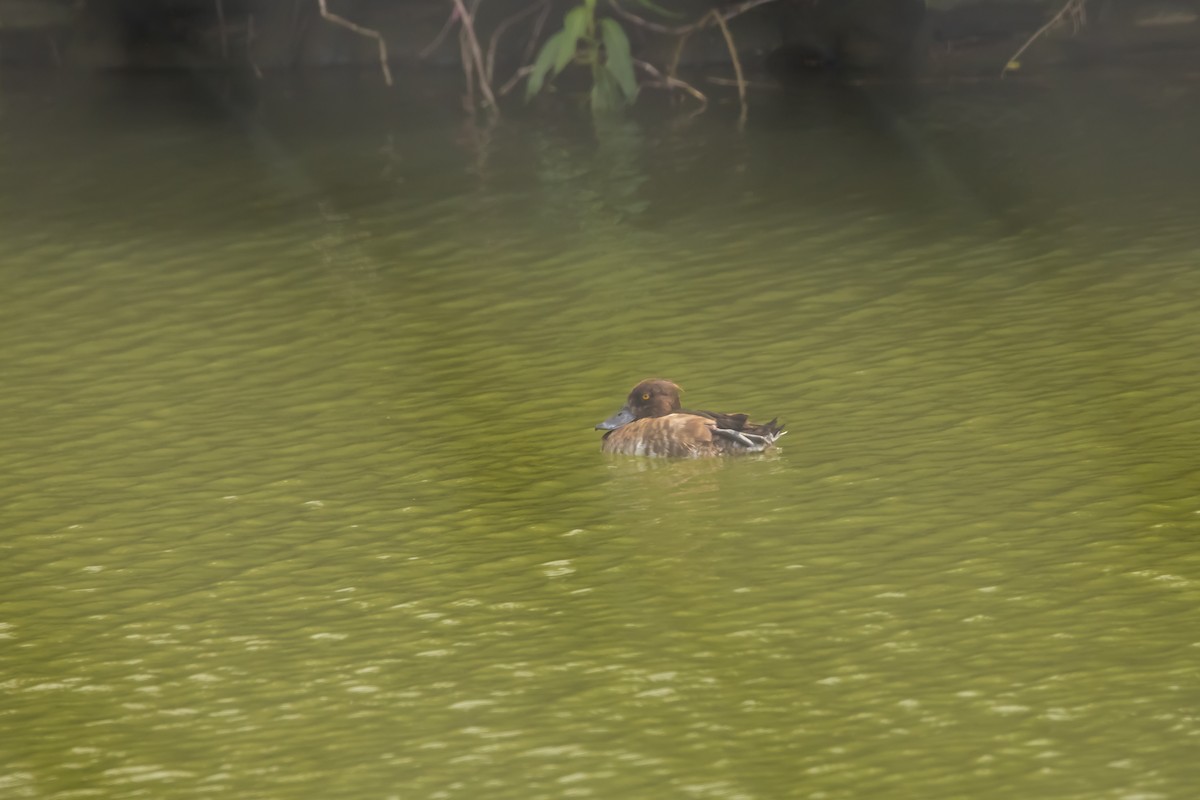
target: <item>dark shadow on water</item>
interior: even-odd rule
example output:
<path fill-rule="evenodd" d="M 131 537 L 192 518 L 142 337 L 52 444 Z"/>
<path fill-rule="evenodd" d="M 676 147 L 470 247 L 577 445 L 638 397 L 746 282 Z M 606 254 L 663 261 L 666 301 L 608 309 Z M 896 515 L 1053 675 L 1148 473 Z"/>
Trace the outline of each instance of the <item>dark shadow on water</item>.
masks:
<path fill-rule="evenodd" d="M 51 222 L 72 217 L 158 235 L 166 232 L 228 235 L 332 212 L 370 226 L 458 206 L 476 222 L 468 229 L 527 235 L 541 225 L 559 231 L 623 225 L 650 232 L 673 228 L 707 230 L 761 219 L 767 226 L 876 218 L 927 236 L 966 232 L 983 238 L 1052 237 L 1063 227 L 1123 213 L 1123 196 L 1157 197 L 1180 213 L 1197 207 L 1188 183 L 1200 173 L 1188 137 L 1187 89 L 1112 93 L 1094 85 L 954 87 L 857 85 L 843 80 L 817 80 L 753 95 L 749 125 L 739 133 L 734 109 L 717 105 L 695 119 L 647 98 L 629 120 L 597 125 L 568 107 L 555 113 L 519 111 L 493 125 L 470 121 L 458 107 L 423 83 L 386 90 L 358 75 L 275 77 L 257 83 L 207 73 L 175 75 L 95 76 L 10 83 L 4 105 L 6 149 L 0 157 L 7 183 L 30 187 L 19 203 L 23 217 Z M 1142 202 L 1130 211 L 1156 213 Z"/>

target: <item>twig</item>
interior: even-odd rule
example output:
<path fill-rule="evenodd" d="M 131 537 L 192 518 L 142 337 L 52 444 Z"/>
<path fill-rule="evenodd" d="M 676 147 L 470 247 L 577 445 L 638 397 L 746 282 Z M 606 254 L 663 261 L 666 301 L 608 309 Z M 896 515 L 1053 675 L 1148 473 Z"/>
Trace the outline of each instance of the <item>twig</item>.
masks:
<path fill-rule="evenodd" d="M 505 96 L 512 90 L 519 81 L 533 71 L 533 65 L 527 65 L 517 70 L 514 74 L 498 91 L 500 96 Z"/>
<path fill-rule="evenodd" d="M 675 48 L 672 53 L 671 59 L 667 69 L 668 74 L 673 76 L 677 74 L 678 66 L 687 43 L 690 38 L 690 34 L 685 34 L 677 39 Z"/>
<path fill-rule="evenodd" d="M 491 81 L 494 74 L 494 66 L 496 50 L 501 36 L 511 25 L 519 21 L 533 12 L 539 9 L 539 5 L 531 5 L 523 10 L 508 17 L 497 26 L 490 39 L 486 60 L 486 70 L 487 80 Z"/>
<path fill-rule="evenodd" d="M 456 9 L 451 12 L 443 26 L 432 42 L 419 52 L 418 57 L 421 61 L 425 59 L 437 49 L 445 38 L 454 23 L 458 18 L 458 11 Z"/>
<path fill-rule="evenodd" d="M 463 68 L 466 86 L 466 92 L 463 100 L 465 110 L 474 116 L 477 107 L 474 96 L 474 87 L 475 77 L 471 61 L 468 41 L 465 26 L 460 28 L 459 37 L 460 60 Z"/>
<path fill-rule="evenodd" d="M 300 59 L 300 53 L 309 23 L 309 15 L 302 15 L 301 10 L 302 4 L 308 0 L 293 0 L 292 16 L 288 33 L 288 44 L 290 49 L 288 53 L 290 66 L 295 67 Z"/>
<path fill-rule="evenodd" d="M 746 88 L 773 90 L 778 90 L 783 87 L 778 83 L 754 81 L 745 81 Z M 706 76 L 705 80 L 709 83 L 720 86 L 732 86 L 736 87 L 738 83 L 736 79 L 732 79 L 712 76 Z"/>
<path fill-rule="evenodd" d="M 711 17 L 726 21 L 742 14 L 758 6 L 777 1 L 775 0 L 747 0 L 737 5 L 721 11 L 714 9 L 696 22 L 680 26 L 669 26 L 647 20 L 620 7 L 615 0 L 609 0 L 609 4 L 618 15 L 640 26 L 652 31 L 669 35 L 688 35 L 707 26 Z"/>
<path fill-rule="evenodd" d="M 636 59 L 634 59 L 634 64 L 655 78 L 658 84 L 665 87 L 680 89 L 690 94 L 701 103 L 701 111 L 707 106 L 708 100 L 706 96 L 692 85 L 675 77 L 664 74 L 650 63 Z"/>
<path fill-rule="evenodd" d="M 228 59 L 228 39 L 223 4 L 223 0 L 215 0 L 215 6 L 218 23 L 219 34 L 223 59 Z"/>
<path fill-rule="evenodd" d="M 540 14 L 535 23 L 522 58 L 523 62 L 528 62 L 532 59 L 535 48 L 544 26 L 549 16 L 551 9 L 551 4 L 550 0 L 542 0 L 542 9 Z"/>
<path fill-rule="evenodd" d="M 734 67 L 738 90 L 740 106 L 739 127 L 744 126 L 748 115 L 748 104 L 746 98 L 746 87 L 744 77 L 734 41 L 726 23 L 722 16 L 714 11 L 713 14 L 724 35 Z"/>
<path fill-rule="evenodd" d="M 624 9 L 614 0 L 609 0 L 609 4 L 617 15 L 639 26 L 655 32 L 670 35 L 683 35 L 698 27 L 698 22 L 681 28 L 677 26 L 673 27 L 650 21 Z"/>
<path fill-rule="evenodd" d="M 745 82 L 736 48 L 726 22 L 759 6 L 776 1 L 777 0 L 748 0 L 723 10 L 713 9 L 695 22 L 687 25 L 673 27 L 652 22 L 625 10 L 614 0 L 609 0 L 609 4 L 617 14 L 635 24 L 655 32 L 681 37 L 673 53 L 668 74 L 674 75 L 685 45 L 692 34 L 714 23 L 720 27 L 730 53 L 738 80 L 739 96 L 742 109 L 738 124 L 744 124 L 748 110 L 745 94 Z"/>
<path fill-rule="evenodd" d="M 1047 31 L 1061 21 L 1066 14 L 1072 13 L 1077 31 L 1081 21 L 1086 19 L 1085 0 L 1067 0 L 1063 7 L 1044 25 L 1031 36 L 1024 43 L 1006 62 L 1000 73 L 1000 77 L 1004 78 L 1010 69 L 1010 65 L 1015 61 L 1041 36 Z"/>
<path fill-rule="evenodd" d="M 481 50 L 473 26 L 473 18 L 464 5 L 462 0 L 452 0 L 459 14 L 470 52 L 479 79 L 481 91 L 488 105 L 494 113 L 499 113 L 498 107 L 487 78 Z"/>
<path fill-rule="evenodd" d="M 329 22 L 346 28 L 356 33 L 376 40 L 378 44 L 380 62 L 385 82 L 389 87 L 393 85 L 393 81 L 388 63 L 388 56 L 385 42 L 382 36 L 378 31 L 361 26 L 335 14 L 330 13 L 327 8 L 326 0 L 318 0 L 318 4 L 320 15 Z"/>
<path fill-rule="evenodd" d="M 254 13 L 250 13 L 247 17 L 246 52 L 247 60 L 251 67 L 256 78 L 262 80 L 262 72 L 254 57 L 254 51 L 253 44 L 257 38 Z"/>

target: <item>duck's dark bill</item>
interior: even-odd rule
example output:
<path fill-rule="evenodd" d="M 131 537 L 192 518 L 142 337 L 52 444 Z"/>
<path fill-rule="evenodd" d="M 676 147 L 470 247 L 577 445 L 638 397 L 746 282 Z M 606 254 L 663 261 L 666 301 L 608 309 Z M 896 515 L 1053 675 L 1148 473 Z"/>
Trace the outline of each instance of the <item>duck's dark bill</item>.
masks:
<path fill-rule="evenodd" d="M 614 430 L 624 425 L 634 421 L 635 417 L 628 407 L 624 407 L 615 414 L 602 422 L 596 425 L 594 429 L 603 430 Z"/>

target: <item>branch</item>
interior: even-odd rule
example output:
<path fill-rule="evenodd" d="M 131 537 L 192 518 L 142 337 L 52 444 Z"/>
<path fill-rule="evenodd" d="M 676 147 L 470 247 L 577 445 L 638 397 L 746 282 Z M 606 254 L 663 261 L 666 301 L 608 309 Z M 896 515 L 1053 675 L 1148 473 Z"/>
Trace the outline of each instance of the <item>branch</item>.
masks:
<path fill-rule="evenodd" d="M 692 85 L 675 77 L 665 75 L 659 70 L 648 62 L 634 59 L 634 64 L 657 80 L 657 84 L 669 88 L 678 88 L 690 94 L 702 104 L 699 111 L 703 111 L 708 103 L 707 97 Z"/>
<path fill-rule="evenodd" d="M 551 0 L 542 0 L 542 10 L 534 24 L 533 30 L 528 41 L 522 60 L 528 62 L 533 58 L 535 48 L 545 23 L 549 16 L 551 9 Z"/>
<path fill-rule="evenodd" d="M 473 26 L 473 19 L 461 0 L 452 0 L 462 23 L 465 36 L 479 78 L 481 90 L 487 103 L 494 112 L 498 113 L 498 107 L 487 78 L 481 50 Z"/>
<path fill-rule="evenodd" d="M 490 39 L 486 60 L 486 73 L 489 81 L 493 78 L 496 49 L 500 38 L 507 28 L 542 7 L 543 3 L 529 6 L 523 10 L 508 17 L 497 26 Z"/>
<path fill-rule="evenodd" d="M 223 5 L 222 0 L 215 0 L 215 6 L 222 52 L 222 57 L 227 60 L 229 56 L 228 47 L 228 37 Z"/>
<path fill-rule="evenodd" d="M 527 65 L 517 70 L 511 78 L 499 90 L 499 94 L 503 96 L 507 95 L 515 86 L 519 81 L 533 71 L 533 65 Z"/>
<path fill-rule="evenodd" d="M 739 126 L 744 126 L 748 113 L 748 103 L 746 97 L 746 83 L 734 40 L 727 25 L 727 21 L 760 6 L 777 0 L 747 0 L 724 10 L 713 9 L 695 22 L 687 25 L 672 27 L 652 22 L 622 9 L 615 0 L 609 0 L 610 5 L 618 15 L 642 27 L 656 32 L 682 37 L 675 51 L 671 69 L 672 74 L 681 54 L 686 40 L 695 32 L 715 23 L 720 28 L 728 49 L 737 79 L 740 107 Z"/>
<path fill-rule="evenodd" d="M 1086 19 L 1085 0 L 1067 0 L 1063 7 L 1044 25 L 1025 41 L 1023 45 L 1010 57 L 1001 71 L 1000 76 L 1003 80 L 1010 68 L 1011 64 L 1015 61 L 1040 37 L 1047 31 L 1061 21 L 1066 14 L 1071 13 L 1076 22 L 1076 29 L 1078 29 L 1080 19 Z"/>
<path fill-rule="evenodd" d="M 726 21 L 742 14 L 758 6 L 777 1 L 775 0 L 748 0 L 722 11 L 714 9 L 702 17 L 697 22 L 681 26 L 669 26 L 647 20 L 620 7 L 616 0 L 609 0 L 609 4 L 617 15 L 622 17 L 637 25 L 652 31 L 669 35 L 688 35 L 707 26 L 710 18 L 714 18 L 719 22 Z"/>
<path fill-rule="evenodd" d="M 443 26 L 433 40 L 426 47 L 422 49 L 418 55 L 419 60 L 425 60 L 442 43 L 453 24 L 458 18 L 458 11 L 456 9 L 451 12 Z"/>
<path fill-rule="evenodd" d="M 745 87 L 750 88 L 772 90 L 778 90 L 782 88 L 780 84 L 772 82 L 767 82 L 745 81 Z M 732 79 L 713 76 L 706 76 L 705 80 L 709 83 L 720 86 L 731 86 L 736 87 L 737 83 L 736 79 Z M 882 85 L 890 85 L 894 82 L 878 82 Z M 849 81 L 854 85 L 860 85 L 859 82 Z M 862 84 L 865 85 L 875 85 L 873 84 Z"/>
<path fill-rule="evenodd" d="M 261 70 L 254 57 L 254 51 L 253 44 L 257 37 L 255 25 L 255 17 L 253 13 L 249 13 L 247 17 L 246 52 L 247 60 L 251 67 L 256 78 L 261 80 L 263 76 Z"/>
<path fill-rule="evenodd" d="M 318 0 L 320 16 L 333 24 L 341 26 L 361 35 L 375 39 L 378 43 L 380 62 L 386 85 L 392 86 L 393 82 L 389 67 L 386 45 L 382 36 L 378 31 L 360 26 L 344 18 L 329 12 L 325 0 Z"/>
<path fill-rule="evenodd" d="M 466 92 L 463 98 L 464 109 L 473 116 L 476 109 L 474 94 L 475 75 L 469 45 L 464 26 L 460 30 L 458 39 L 460 54 L 460 59 L 464 73 Z"/>
<path fill-rule="evenodd" d="M 744 126 L 748 113 L 748 104 L 746 98 L 746 84 L 733 38 L 722 16 L 714 12 L 715 19 L 720 26 L 728 47 L 735 71 L 740 105 L 739 126 Z"/>

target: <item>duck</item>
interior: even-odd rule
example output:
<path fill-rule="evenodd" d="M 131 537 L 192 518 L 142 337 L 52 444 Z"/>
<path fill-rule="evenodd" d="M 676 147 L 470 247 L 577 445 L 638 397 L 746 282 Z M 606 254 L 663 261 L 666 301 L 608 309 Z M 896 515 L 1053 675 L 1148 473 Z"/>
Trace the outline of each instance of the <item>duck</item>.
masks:
<path fill-rule="evenodd" d="M 657 378 L 642 381 L 632 389 L 622 409 L 596 425 L 594 429 L 606 431 L 601 444 L 602 453 L 655 457 L 698 458 L 762 452 L 775 446 L 775 442 L 787 432 L 776 418 L 767 423 L 750 422 L 747 415 L 682 409 L 680 399 L 681 387 L 669 380 Z"/>

